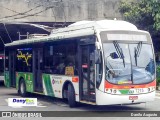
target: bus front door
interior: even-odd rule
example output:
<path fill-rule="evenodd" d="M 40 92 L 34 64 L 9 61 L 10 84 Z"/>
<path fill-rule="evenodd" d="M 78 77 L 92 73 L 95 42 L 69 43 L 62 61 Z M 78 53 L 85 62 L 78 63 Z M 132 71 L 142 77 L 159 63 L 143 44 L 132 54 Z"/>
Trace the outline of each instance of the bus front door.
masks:
<path fill-rule="evenodd" d="M 12 87 L 16 87 L 16 83 L 15 72 L 15 57 L 16 55 L 14 51 L 10 51 L 9 54 L 9 73 L 10 83 Z"/>
<path fill-rule="evenodd" d="M 80 73 L 79 71 L 80 75 L 80 98 L 83 102 L 83 100 L 91 102 L 95 102 L 95 70 L 94 55 L 95 45 L 81 45 L 80 48 Z"/>
<path fill-rule="evenodd" d="M 42 71 L 43 57 L 43 49 L 41 48 L 37 48 L 35 49 L 34 50 L 33 56 L 34 54 L 33 59 L 33 64 L 34 78 L 34 91 L 37 92 L 43 92 L 42 79 Z"/>

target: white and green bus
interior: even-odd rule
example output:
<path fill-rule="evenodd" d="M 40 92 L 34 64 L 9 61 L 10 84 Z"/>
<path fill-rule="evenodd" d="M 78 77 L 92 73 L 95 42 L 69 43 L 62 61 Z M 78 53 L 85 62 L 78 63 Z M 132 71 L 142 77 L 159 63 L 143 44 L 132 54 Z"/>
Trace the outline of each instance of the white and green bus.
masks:
<path fill-rule="evenodd" d="M 65 28 L 54 29 L 49 36 L 15 41 L 11 43 L 5 44 L 5 85 L 8 87 L 16 87 L 20 95 L 24 97 L 29 93 L 36 93 L 59 98 L 68 99 L 69 107 L 74 107 L 77 102 L 96 105 L 128 104 L 141 103 L 154 100 L 156 84 L 154 51 L 152 42 L 149 32 L 138 30 L 136 26 L 125 21 L 113 20 L 102 20 L 100 21 L 83 21 L 75 23 Z"/>

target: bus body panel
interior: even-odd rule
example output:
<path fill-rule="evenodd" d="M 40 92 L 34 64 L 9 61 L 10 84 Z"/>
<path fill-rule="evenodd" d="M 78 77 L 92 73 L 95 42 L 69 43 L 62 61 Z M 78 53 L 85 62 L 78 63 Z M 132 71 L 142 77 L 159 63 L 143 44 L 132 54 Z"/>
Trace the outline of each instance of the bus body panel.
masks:
<path fill-rule="evenodd" d="M 99 91 L 101 90 L 96 90 L 96 103 L 97 105 L 101 105 L 118 104 L 125 104 L 140 103 L 144 102 L 153 101 L 155 97 L 155 93 L 156 87 L 155 89 L 156 81 L 155 79 L 153 82 L 147 84 L 137 85 L 114 85 L 107 82 L 106 81 L 105 92 Z M 103 96 L 103 98 L 101 97 L 99 96 Z"/>
<path fill-rule="evenodd" d="M 5 78 L 4 83 L 6 87 L 10 87 L 10 83 L 11 83 L 9 75 L 9 71 L 5 71 Z"/>
<path fill-rule="evenodd" d="M 66 76 L 47 74 L 42 74 L 42 78 L 43 84 L 44 95 L 55 97 L 60 98 L 62 98 L 62 95 L 63 91 L 62 91 L 64 83 L 66 82 L 64 81 L 70 81 L 72 84 L 75 90 L 76 100 L 77 101 L 79 101 L 79 81 L 75 81 L 74 79 L 78 79 L 78 77 L 74 76 Z"/>
<path fill-rule="evenodd" d="M 78 77 L 69 76 L 65 76 L 48 74 L 43 73 L 45 74 L 42 74 L 43 91 L 43 93 L 38 93 L 40 94 L 44 94 L 44 95 L 53 97 L 62 98 L 62 92 L 63 86 L 66 80 L 70 81 L 72 84 L 75 90 L 76 100 L 78 103 L 79 99 L 79 81 L 75 81 L 74 79 L 78 80 Z M 20 72 L 16 72 L 16 88 L 17 90 L 19 86 L 19 82 L 21 78 L 23 78 L 25 82 L 26 86 L 26 91 L 32 93 L 36 93 L 38 92 L 34 92 L 33 75 L 32 73 Z M 10 82 L 7 82 L 7 86 L 9 83 Z"/>
<path fill-rule="evenodd" d="M 22 79 L 20 78 L 24 79 L 26 86 L 26 91 L 29 92 L 34 92 L 34 89 L 33 84 L 34 86 L 33 81 L 33 73 L 23 72 L 16 72 L 16 87 L 18 90 L 19 86 L 19 81 Z"/>
<path fill-rule="evenodd" d="M 109 83 L 110 82 L 105 81 L 105 90 L 103 90 L 107 93 L 112 94 L 145 94 L 147 93 L 155 90 L 156 82 L 156 80 L 152 81 L 151 83 L 143 84 L 131 85 L 133 84 L 129 85 L 131 84 L 126 85 L 128 84 L 121 84 L 117 85 Z"/>
<path fill-rule="evenodd" d="M 99 105 L 107 105 L 122 104 L 129 104 L 138 103 L 142 103 L 152 101 L 154 101 L 155 95 L 155 91 L 154 91 L 150 93 L 145 94 L 131 95 L 116 95 L 108 94 L 98 90 L 96 90 L 96 95 L 99 97 L 96 97 L 96 104 Z"/>

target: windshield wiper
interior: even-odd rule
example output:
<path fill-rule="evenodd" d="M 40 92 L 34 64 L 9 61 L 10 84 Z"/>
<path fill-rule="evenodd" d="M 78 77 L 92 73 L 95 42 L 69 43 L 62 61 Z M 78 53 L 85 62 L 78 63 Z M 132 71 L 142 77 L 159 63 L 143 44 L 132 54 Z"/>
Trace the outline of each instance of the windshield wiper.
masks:
<path fill-rule="evenodd" d="M 125 64 L 124 55 L 122 49 L 119 45 L 117 41 L 113 41 L 113 43 L 118 54 L 119 57 L 121 57 L 119 58 L 123 60 L 123 64 L 125 68 Z"/>
<path fill-rule="evenodd" d="M 135 46 L 134 51 L 135 63 L 137 67 L 137 57 L 139 57 L 141 50 L 142 46 L 142 42 L 140 41 L 137 46 L 137 49 Z"/>

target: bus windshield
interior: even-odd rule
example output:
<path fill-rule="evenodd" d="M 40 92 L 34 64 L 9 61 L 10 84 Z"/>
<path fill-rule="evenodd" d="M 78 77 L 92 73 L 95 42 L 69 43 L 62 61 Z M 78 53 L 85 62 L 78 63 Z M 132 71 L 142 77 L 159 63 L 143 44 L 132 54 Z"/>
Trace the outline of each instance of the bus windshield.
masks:
<path fill-rule="evenodd" d="M 155 67 L 153 55 L 152 46 L 153 45 L 141 42 L 138 42 L 138 41 L 134 43 L 121 42 L 113 41 L 114 42 L 104 43 L 103 44 L 105 60 L 105 71 L 106 81 L 107 79 L 110 83 L 117 84 L 141 84 L 148 83 L 154 80 L 155 78 Z"/>

